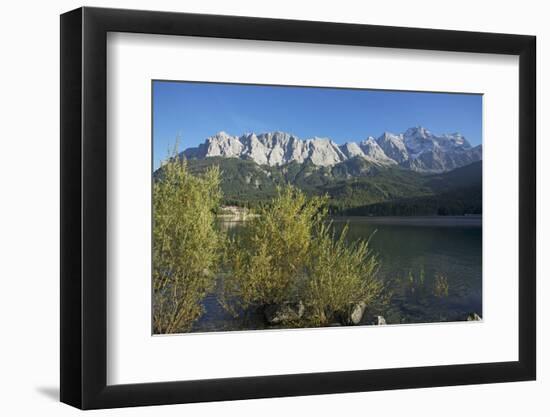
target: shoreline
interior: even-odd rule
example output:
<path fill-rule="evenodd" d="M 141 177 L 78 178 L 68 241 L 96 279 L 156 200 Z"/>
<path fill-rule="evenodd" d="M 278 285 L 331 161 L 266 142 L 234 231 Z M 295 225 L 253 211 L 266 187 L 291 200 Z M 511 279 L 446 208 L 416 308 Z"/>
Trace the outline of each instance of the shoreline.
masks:
<path fill-rule="evenodd" d="M 389 225 L 418 226 L 451 226 L 462 227 L 466 226 L 477 227 L 482 227 L 482 215 L 472 215 L 470 216 L 331 216 L 331 220 L 338 222 L 350 221 Z"/>
<path fill-rule="evenodd" d="M 482 227 L 482 215 L 471 215 L 469 216 L 330 216 L 330 220 L 336 223 L 340 223 L 348 221 L 385 225 L 420 226 L 463 227 Z M 245 215 L 240 215 L 234 216 L 226 214 L 219 214 L 215 217 L 223 222 L 231 223 L 236 222 L 246 222 L 258 217 L 258 214 L 249 213 Z"/>

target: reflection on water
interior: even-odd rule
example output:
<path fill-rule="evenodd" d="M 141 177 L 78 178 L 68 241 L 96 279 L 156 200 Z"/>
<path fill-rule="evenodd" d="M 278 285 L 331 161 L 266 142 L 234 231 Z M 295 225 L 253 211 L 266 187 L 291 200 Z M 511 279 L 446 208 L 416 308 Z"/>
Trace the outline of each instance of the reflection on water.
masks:
<path fill-rule="evenodd" d="M 332 219 L 335 229 L 339 232 L 345 224 L 349 225 L 348 240 L 370 239 L 371 247 L 378 256 L 381 264 L 380 275 L 392 289 L 393 296 L 389 305 L 383 312 L 371 312 L 384 315 L 388 324 L 450 321 L 465 320 L 469 313 L 474 312 L 482 316 L 482 239 L 481 217 L 395 218 L 353 217 Z M 246 316 L 235 319 L 224 311 L 212 293 L 204 302 L 206 312 L 194 327 L 194 331 L 259 329 L 265 326 L 257 313 L 249 312 Z M 232 236 L 241 232 L 246 222 L 224 222 L 220 225 Z M 436 291 L 436 276 L 443 277 L 448 285 L 448 292 L 444 296 Z M 365 320 L 371 319 L 366 315 Z"/>

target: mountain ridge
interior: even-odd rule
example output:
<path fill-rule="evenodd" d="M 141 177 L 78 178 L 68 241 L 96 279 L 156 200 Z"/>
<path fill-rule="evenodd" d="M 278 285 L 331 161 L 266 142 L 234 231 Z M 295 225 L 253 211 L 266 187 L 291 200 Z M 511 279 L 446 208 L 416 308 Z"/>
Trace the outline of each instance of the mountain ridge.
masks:
<path fill-rule="evenodd" d="M 482 145 L 472 147 L 465 137 L 459 133 L 437 135 L 422 126 L 410 128 L 399 134 L 385 132 L 377 138 L 370 136 L 360 141 L 349 141 L 340 146 L 329 138 L 314 137 L 307 139 L 301 139 L 295 135 L 279 131 L 260 133 L 246 133 L 240 136 L 234 136 L 222 131 L 208 138 L 197 147 L 185 149 L 181 154 L 188 159 L 203 159 L 214 157 L 235 158 L 252 161 L 259 165 L 282 166 L 294 162 L 302 164 L 308 161 L 319 167 L 330 167 L 351 159 L 359 157 L 374 165 L 383 167 L 396 166 L 417 172 L 434 173 L 446 172 L 482 160 Z"/>

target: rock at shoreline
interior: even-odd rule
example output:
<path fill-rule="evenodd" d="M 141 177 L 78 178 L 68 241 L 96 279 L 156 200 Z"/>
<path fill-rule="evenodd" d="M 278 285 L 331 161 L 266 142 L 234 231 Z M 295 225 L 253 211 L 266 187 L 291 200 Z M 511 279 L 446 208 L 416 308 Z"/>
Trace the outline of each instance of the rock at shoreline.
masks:
<path fill-rule="evenodd" d="M 282 324 L 298 320 L 303 317 L 305 310 L 305 305 L 300 301 L 296 303 L 287 302 L 282 304 L 276 305 L 271 305 L 266 307 L 264 311 L 264 315 L 267 322 L 271 325 L 275 325 Z"/>
<path fill-rule="evenodd" d="M 470 313 L 467 318 L 467 321 L 480 321 L 482 320 L 480 316 L 477 313 L 473 312 L 474 313 Z"/>
<path fill-rule="evenodd" d="M 369 325 L 373 325 L 377 326 L 386 325 L 387 323 L 384 317 L 380 315 L 374 315 L 368 320 L 367 324 Z"/>
<path fill-rule="evenodd" d="M 356 325 L 360 324 L 366 309 L 366 303 L 362 302 L 350 305 L 349 310 L 345 313 L 340 315 L 340 320 L 342 324 L 347 325 Z"/>

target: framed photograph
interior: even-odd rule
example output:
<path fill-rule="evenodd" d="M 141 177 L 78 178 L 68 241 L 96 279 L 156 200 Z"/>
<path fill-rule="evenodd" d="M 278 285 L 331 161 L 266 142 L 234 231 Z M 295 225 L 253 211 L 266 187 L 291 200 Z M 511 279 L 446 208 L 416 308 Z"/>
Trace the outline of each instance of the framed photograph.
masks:
<path fill-rule="evenodd" d="M 536 375 L 535 37 L 529 36 L 242 17 L 92 8 L 85 7 L 61 15 L 61 401 L 85 409 L 534 380 Z"/>

